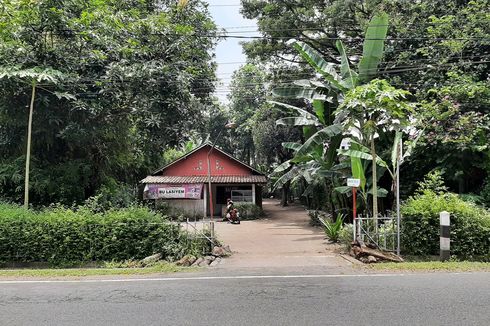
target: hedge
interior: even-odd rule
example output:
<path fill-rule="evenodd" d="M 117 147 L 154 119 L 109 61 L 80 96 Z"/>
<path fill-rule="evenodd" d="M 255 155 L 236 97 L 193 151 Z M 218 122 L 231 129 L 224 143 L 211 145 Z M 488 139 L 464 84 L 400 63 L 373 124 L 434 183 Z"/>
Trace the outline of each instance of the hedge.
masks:
<path fill-rule="evenodd" d="M 401 208 L 402 216 L 402 230 L 401 234 L 402 246 L 404 254 L 421 255 L 437 255 L 439 251 L 439 238 L 440 234 L 439 215 L 440 211 L 448 211 L 451 215 L 451 254 L 463 259 L 469 259 L 490 260 L 490 212 L 469 202 L 466 202 L 454 194 L 437 194 L 429 189 L 410 198 Z"/>
<path fill-rule="evenodd" d="M 48 262 L 56 265 L 71 262 L 109 261 L 111 260 L 120 261 L 128 259 L 140 259 L 158 252 L 165 258 L 170 260 L 177 259 L 186 254 L 192 249 L 196 250 L 196 244 L 180 230 L 178 225 L 169 223 L 166 218 L 143 207 L 135 207 L 111 210 L 101 213 L 94 213 L 88 209 L 67 209 L 59 207 L 51 208 L 38 212 L 27 210 L 15 205 L 0 203 L 0 262 Z"/>

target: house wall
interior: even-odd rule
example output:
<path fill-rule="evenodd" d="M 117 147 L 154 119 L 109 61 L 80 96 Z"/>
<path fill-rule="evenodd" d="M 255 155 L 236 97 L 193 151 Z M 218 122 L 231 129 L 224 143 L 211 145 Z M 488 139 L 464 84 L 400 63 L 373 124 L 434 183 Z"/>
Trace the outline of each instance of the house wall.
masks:
<path fill-rule="evenodd" d="M 181 160 L 172 165 L 168 166 L 162 173 L 161 175 L 168 176 L 199 176 L 208 175 L 207 157 L 210 147 L 204 147 L 188 157 Z M 253 175 L 252 171 L 248 168 L 231 159 L 227 156 L 218 151 L 213 150 L 210 155 L 211 175 Z"/>

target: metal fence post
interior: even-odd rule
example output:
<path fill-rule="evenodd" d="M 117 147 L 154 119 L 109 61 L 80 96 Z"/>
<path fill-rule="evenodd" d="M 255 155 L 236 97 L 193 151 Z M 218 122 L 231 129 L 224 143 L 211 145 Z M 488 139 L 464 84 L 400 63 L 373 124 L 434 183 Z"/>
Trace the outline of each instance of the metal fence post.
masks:
<path fill-rule="evenodd" d="M 450 213 L 445 211 L 441 212 L 440 213 L 440 260 L 443 261 L 447 261 L 450 257 Z"/>

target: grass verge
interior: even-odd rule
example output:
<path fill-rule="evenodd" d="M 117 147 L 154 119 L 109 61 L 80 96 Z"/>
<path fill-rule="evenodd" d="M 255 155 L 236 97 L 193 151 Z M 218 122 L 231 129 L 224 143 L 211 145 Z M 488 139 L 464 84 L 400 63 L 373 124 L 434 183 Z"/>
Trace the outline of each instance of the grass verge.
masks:
<path fill-rule="evenodd" d="M 433 261 L 427 262 L 414 262 L 392 263 L 384 263 L 374 264 L 368 265 L 368 268 L 379 271 L 392 271 L 427 272 L 436 271 L 459 272 L 486 271 L 490 272 L 490 262 L 476 262 L 460 261 L 462 262 L 454 261 L 445 262 Z"/>
<path fill-rule="evenodd" d="M 58 268 L 50 269 L 4 269 L 0 270 L 0 278 L 16 278 L 27 277 L 31 278 L 38 277 L 48 278 L 57 277 L 75 277 L 98 276 L 103 276 L 112 275 L 116 276 L 121 275 L 140 275 L 162 273 L 171 273 L 196 270 L 195 268 L 181 267 L 175 265 L 175 264 L 164 262 L 160 262 L 148 267 L 134 268 L 64 268 L 56 269 Z"/>

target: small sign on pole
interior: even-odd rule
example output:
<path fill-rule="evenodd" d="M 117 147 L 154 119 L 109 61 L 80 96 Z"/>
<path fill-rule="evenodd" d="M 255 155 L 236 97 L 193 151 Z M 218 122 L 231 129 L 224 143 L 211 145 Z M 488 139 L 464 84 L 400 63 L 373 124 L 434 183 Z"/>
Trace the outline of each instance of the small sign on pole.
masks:
<path fill-rule="evenodd" d="M 348 187 L 352 187 L 353 203 L 353 240 L 355 241 L 357 236 L 356 225 L 357 206 L 356 197 L 357 193 L 357 189 L 360 185 L 361 184 L 361 180 L 356 178 L 348 178 L 347 181 L 347 185 Z"/>
<path fill-rule="evenodd" d="M 347 186 L 351 187 L 355 187 L 356 188 L 360 186 L 361 179 L 360 181 L 360 179 L 352 178 L 348 178 L 347 181 Z"/>

